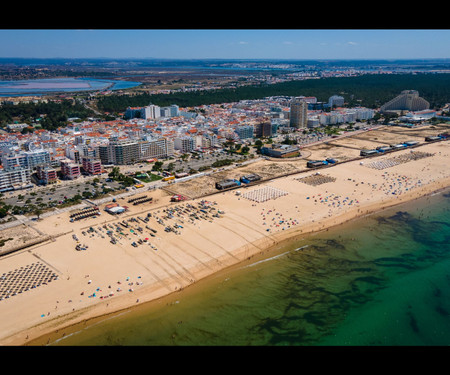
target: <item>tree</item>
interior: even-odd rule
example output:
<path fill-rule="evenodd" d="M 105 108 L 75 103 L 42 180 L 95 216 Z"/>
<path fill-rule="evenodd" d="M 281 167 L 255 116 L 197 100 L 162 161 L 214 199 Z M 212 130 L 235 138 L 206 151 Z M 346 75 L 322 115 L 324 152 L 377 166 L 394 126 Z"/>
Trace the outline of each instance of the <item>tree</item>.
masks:
<path fill-rule="evenodd" d="M 38 221 L 40 218 L 40 216 L 42 213 L 43 212 L 41 208 L 35 207 L 37 208 L 34 208 L 33 212 L 37 217 Z"/>
<path fill-rule="evenodd" d="M 8 209 L 5 207 L 1 207 L 0 210 L 0 218 L 2 218 L 8 215 Z"/>
<path fill-rule="evenodd" d="M 113 167 L 112 171 L 108 174 L 109 177 L 113 179 L 115 179 L 119 178 L 120 172 L 120 168 L 118 167 Z"/>
<path fill-rule="evenodd" d="M 174 167 L 174 163 L 169 163 L 166 169 L 166 170 L 170 172 L 173 171 Z"/>
<path fill-rule="evenodd" d="M 152 171 L 161 171 L 162 169 L 163 162 L 159 161 L 156 161 L 152 168 Z"/>
<path fill-rule="evenodd" d="M 255 142 L 255 146 L 260 147 L 264 144 L 263 143 L 260 139 L 257 139 Z"/>

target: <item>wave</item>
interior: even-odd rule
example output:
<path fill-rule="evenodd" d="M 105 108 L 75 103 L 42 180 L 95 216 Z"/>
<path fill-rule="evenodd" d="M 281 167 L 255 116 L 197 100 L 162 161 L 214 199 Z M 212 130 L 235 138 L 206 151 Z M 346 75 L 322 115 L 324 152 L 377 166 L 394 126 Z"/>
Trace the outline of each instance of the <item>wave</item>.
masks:
<path fill-rule="evenodd" d="M 255 266 L 259 264 L 274 260 L 284 256 L 287 254 L 301 250 L 308 247 L 310 245 L 305 245 L 291 251 L 287 251 L 283 253 L 279 254 L 269 258 L 261 260 L 251 264 L 247 265 L 241 268 L 247 268 Z"/>

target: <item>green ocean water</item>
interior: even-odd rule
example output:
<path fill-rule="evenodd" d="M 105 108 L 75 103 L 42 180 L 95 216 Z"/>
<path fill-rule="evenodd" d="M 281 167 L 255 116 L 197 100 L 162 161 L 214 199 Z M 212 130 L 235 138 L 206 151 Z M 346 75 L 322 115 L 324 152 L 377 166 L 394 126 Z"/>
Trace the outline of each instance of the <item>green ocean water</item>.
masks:
<path fill-rule="evenodd" d="M 268 253 L 265 258 L 255 259 L 214 276 L 207 282 L 198 284 L 158 301 L 76 329 L 49 345 L 198 346 L 442 346 L 450 345 L 450 189 L 331 229 L 302 239 L 298 239 Z"/>

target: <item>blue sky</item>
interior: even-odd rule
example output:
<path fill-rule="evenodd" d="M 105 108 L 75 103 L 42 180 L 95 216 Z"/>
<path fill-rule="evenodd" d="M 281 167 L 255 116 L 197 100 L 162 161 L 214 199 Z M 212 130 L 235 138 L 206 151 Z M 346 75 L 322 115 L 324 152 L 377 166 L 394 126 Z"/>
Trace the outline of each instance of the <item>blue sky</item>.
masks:
<path fill-rule="evenodd" d="M 93 58 L 97 57 L 118 58 L 190 58 L 283 59 L 398 59 L 431 58 L 450 58 L 450 30 L 414 29 L 365 29 L 361 30 L 347 29 L 250 29 L 246 30 L 230 29 L 103 29 L 86 30 L 64 29 L 14 30 L 2 29 L 0 33 L 0 57 L 25 57 L 48 58 L 54 57 L 73 58 Z"/>

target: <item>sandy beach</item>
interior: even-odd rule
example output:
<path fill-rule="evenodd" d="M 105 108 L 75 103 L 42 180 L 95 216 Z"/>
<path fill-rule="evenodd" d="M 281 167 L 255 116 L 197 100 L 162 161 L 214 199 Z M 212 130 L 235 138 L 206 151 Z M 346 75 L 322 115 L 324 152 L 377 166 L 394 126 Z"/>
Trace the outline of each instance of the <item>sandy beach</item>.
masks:
<path fill-rule="evenodd" d="M 271 180 L 260 184 L 180 202 L 170 202 L 171 195 L 163 190 L 147 192 L 154 200 L 134 206 L 122 198 L 118 203 L 128 207 L 128 211 L 119 215 L 109 215 L 101 204 L 99 217 L 70 222 L 70 211 L 39 220 L 26 227 L 27 232 L 42 238 L 42 242 L 3 256 L 0 261 L 0 274 L 3 278 L 3 293 L 14 288 L 21 291 L 0 300 L 0 345 L 25 345 L 46 334 L 57 331 L 63 334 L 64 327 L 109 314 L 174 293 L 218 271 L 239 263 L 289 238 L 321 230 L 376 211 L 423 196 L 450 186 L 449 142 L 438 142 L 424 145 L 413 150 L 408 149 L 370 159 L 356 160 L 320 170 L 309 171 Z M 86 250 L 75 250 L 77 243 Z M 117 243 L 110 242 L 112 234 Z M 2 238 L 8 237 L 8 233 L 2 233 Z M 172 231 L 163 230 L 171 225 Z M 261 166 L 270 161 L 260 161 Z"/>

